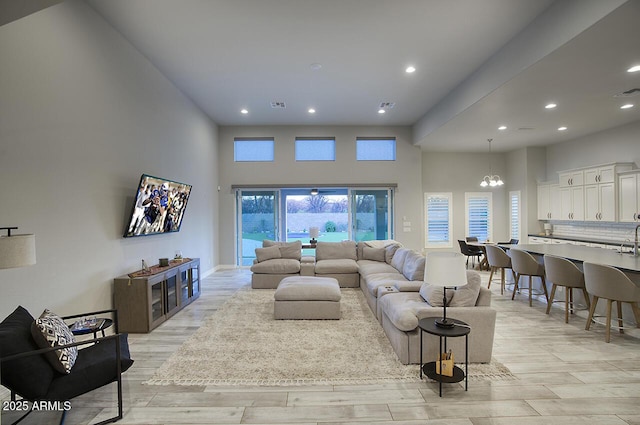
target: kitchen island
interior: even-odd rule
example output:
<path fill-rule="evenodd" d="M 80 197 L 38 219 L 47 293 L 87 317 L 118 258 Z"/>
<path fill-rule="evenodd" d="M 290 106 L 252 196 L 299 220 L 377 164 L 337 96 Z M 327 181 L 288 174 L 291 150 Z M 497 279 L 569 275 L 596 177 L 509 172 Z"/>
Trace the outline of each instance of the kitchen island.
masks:
<path fill-rule="evenodd" d="M 636 284 L 640 285 L 640 257 L 636 257 L 629 253 L 621 253 L 611 250 L 601 248 L 568 244 L 524 244 L 518 245 L 500 244 L 499 246 L 505 249 L 519 249 L 530 253 L 536 255 L 542 256 L 546 254 L 553 255 L 565 258 L 577 263 L 588 262 L 609 265 L 618 268 L 627 274 Z"/>

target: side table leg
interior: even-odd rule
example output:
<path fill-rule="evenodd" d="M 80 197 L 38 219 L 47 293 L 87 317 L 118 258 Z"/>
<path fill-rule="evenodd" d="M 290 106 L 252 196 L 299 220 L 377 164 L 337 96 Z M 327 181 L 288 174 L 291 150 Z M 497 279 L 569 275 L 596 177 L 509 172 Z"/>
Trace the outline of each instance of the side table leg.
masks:
<path fill-rule="evenodd" d="M 419 361 L 420 369 L 420 378 L 422 381 L 423 375 L 423 331 L 424 330 L 420 329 L 420 357 Z"/>
<path fill-rule="evenodd" d="M 465 335 L 465 391 L 469 390 L 468 389 L 468 335 L 469 334 Z"/>
<path fill-rule="evenodd" d="M 440 363 L 440 370 L 441 374 L 443 372 L 442 367 L 442 359 L 441 355 L 442 351 L 442 342 L 443 338 L 441 335 L 439 338 L 439 345 L 438 360 Z M 439 379 L 439 396 L 442 397 L 442 379 Z M 446 349 L 446 337 L 445 339 L 445 351 Z"/>

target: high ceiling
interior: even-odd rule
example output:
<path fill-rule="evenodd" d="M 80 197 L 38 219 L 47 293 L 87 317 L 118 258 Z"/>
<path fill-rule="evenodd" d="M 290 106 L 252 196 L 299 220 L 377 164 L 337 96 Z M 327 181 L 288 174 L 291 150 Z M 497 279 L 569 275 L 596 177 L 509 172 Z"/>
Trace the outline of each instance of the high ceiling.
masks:
<path fill-rule="evenodd" d="M 640 87 L 640 73 L 628 74 L 625 69 L 640 62 L 640 0 L 610 0 L 562 0 L 325 0 L 87 0 L 91 5 L 218 125 L 413 125 L 414 142 L 426 150 L 455 151 L 485 151 L 487 138 L 495 138 L 493 149 L 506 151 L 525 146 L 555 143 L 640 119 L 640 96 L 634 109 L 619 110 L 621 104 L 635 99 L 613 98 L 614 94 Z M 581 7 L 588 4 L 599 10 L 578 22 L 568 13 L 566 32 L 561 17 L 568 6 Z M 533 53 L 527 50 L 528 44 L 544 40 L 545 34 L 555 34 L 555 39 Z M 382 102 L 396 103 L 383 114 L 377 113 Z M 545 110 L 544 105 L 552 100 L 559 105 L 555 110 Z M 286 108 L 273 108 L 271 102 L 284 102 Z M 409 64 L 417 69 L 411 74 L 404 72 Z M 567 125 L 568 131 L 558 132 L 559 125 Z M 504 124 L 509 128 L 500 132 L 497 127 Z"/>

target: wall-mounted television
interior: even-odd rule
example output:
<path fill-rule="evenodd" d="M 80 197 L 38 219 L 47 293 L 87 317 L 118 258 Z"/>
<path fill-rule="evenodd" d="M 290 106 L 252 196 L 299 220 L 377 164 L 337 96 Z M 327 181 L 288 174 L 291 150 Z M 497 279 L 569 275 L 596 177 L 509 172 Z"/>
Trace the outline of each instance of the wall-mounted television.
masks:
<path fill-rule="evenodd" d="M 140 179 L 136 195 L 125 231 L 124 237 L 132 237 L 175 232 L 179 231 L 190 194 L 192 186 L 188 184 L 178 182 L 145 174 L 143 174 Z"/>

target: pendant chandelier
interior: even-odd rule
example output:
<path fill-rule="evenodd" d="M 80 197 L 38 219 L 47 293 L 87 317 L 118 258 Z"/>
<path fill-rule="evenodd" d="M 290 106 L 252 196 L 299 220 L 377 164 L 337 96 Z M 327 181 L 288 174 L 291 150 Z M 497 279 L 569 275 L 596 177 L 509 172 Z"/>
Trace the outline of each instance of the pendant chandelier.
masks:
<path fill-rule="evenodd" d="M 489 144 L 490 162 L 490 170 L 489 174 L 484 176 L 480 184 L 481 187 L 485 187 L 490 186 L 488 187 L 502 186 L 504 183 L 499 175 L 492 174 L 492 170 L 491 147 L 491 143 L 493 139 L 487 139 Z"/>

